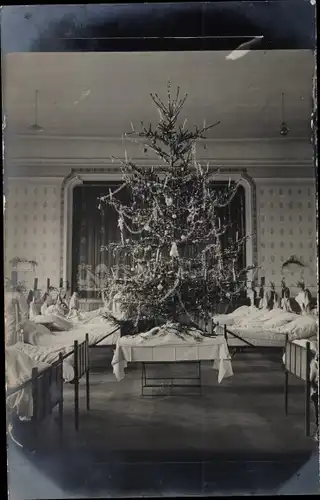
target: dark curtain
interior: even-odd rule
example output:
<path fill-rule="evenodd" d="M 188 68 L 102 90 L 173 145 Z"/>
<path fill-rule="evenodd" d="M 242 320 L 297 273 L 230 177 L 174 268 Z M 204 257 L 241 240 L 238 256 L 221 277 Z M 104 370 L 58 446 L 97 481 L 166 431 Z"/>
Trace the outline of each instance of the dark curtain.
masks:
<path fill-rule="evenodd" d="M 103 270 L 105 265 L 108 269 L 117 263 L 111 251 L 101 251 L 101 247 L 109 243 L 120 239 L 120 231 L 118 227 L 118 217 L 114 208 L 103 203 L 99 209 L 99 197 L 108 194 L 110 189 L 113 191 L 119 187 L 119 183 L 113 183 L 109 182 L 104 184 L 84 183 L 74 189 L 73 200 L 73 232 L 72 255 L 72 289 L 78 291 L 80 297 L 87 298 L 97 298 L 100 283 L 99 274 L 103 280 Z M 117 195 L 118 199 L 125 203 L 129 203 L 130 197 L 128 191 L 122 189 Z"/>
<path fill-rule="evenodd" d="M 104 204 L 99 210 L 99 197 L 109 193 L 110 188 L 113 191 L 119 187 L 119 183 L 107 183 L 86 183 L 74 189 L 73 202 L 73 232 L 72 255 L 72 291 L 78 290 L 80 297 L 87 298 L 97 298 L 100 284 L 98 270 L 102 280 L 104 266 L 109 268 L 117 263 L 111 251 L 101 251 L 101 247 L 113 241 L 120 241 L 120 231 L 118 227 L 118 217 L 114 208 Z M 222 240 L 222 245 L 226 246 L 231 241 L 235 241 L 236 237 L 240 238 L 245 235 L 245 191 L 240 185 L 238 190 L 232 201 L 227 207 L 219 209 L 218 214 L 223 224 L 231 225 Z M 126 204 L 130 203 L 130 192 L 123 189 L 115 196 Z M 242 268 L 246 266 L 245 251 L 245 245 L 243 245 L 239 258 L 238 267 Z M 217 189 L 224 189 L 227 184 L 214 182 Z M 186 253 L 192 252 L 192 248 Z"/>

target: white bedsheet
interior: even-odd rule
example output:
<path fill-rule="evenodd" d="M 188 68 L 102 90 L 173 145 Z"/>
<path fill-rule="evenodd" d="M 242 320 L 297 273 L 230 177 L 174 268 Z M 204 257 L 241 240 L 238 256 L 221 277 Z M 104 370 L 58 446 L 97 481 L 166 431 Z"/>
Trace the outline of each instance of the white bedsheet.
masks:
<path fill-rule="evenodd" d="M 212 338 L 203 337 L 196 330 L 192 329 L 187 333 L 177 335 L 172 327 L 170 325 L 159 328 L 157 327 L 145 333 L 133 336 L 127 336 L 123 337 L 118 340 L 112 362 L 113 370 L 115 377 L 119 381 L 125 377 L 125 370 L 128 362 L 166 362 L 187 361 L 214 360 L 213 368 L 218 370 L 218 379 L 219 383 L 225 378 L 233 375 L 231 359 L 226 342 L 222 334 Z"/>
<path fill-rule="evenodd" d="M 34 322 L 39 324 L 46 325 L 52 325 L 57 329 L 64 331 L 69 330 L 73 328 L 73 323 L 62 316 L 57 314 L 48 314 L 42 315 L 35 316 L 33 319 Z"/>
<path fill-rule="evenodd" d="M 261 310 L 252 306 L 241 306 L 230 314 L 214 316 L 212 321 L 229 326 L 237 326 L 242 328 L 246 328 L 267 326 L 276 327 L 281 326 L 297 318 L 297 314 L 285 311 L 279 308 L 270 310 L 262 309 Z"/>
<path fill-rule="evenodd" d="M 83 342 L 87 333 L 89 337 L 89 344 L 90 346 L 98 344 L 101 345 L 115 345 L 120 335 L 119 330 L 115 331 L 116 327 L 112 322 L 107 322 L 100 325 L 82 325 L 71 330 L 58 332 L 48 335 L 39 336 L 36 341 L 38 346 L 48 347 L 71 346 L 73 347 L 74 341 Z"/>
<path fill-rule="evenodd" d="M 242 328 L 231 326 L 227 326 L 229 332 L 233 332 L 238 335 L 241 339 L 235 337 L 228 333 L 228 347 L 249 347 L 242 339 L 247 340 L 251 344 L 257 347 L 284 347 L 285 343 L 285 335 L 278 332 L 255 328 Z"/>
<path fill-rule="evenodd" d="M 20 352 L 27 355 L 29 357 L 36 363 L 44 363 L 49 366 L 51 365 L 59 359 L 59 355 L 60 353 L 64 356 L 71 352 L 72 348 L 71 346 L 49 347 L 38 346 L 22 343 L 19 342 L 13 346 Z M 73 380 L 74 376 L 73 361 L 73 355 L 69 355 L 63 362 L 63 377 L 65 382 L 69 382 Z M 31 371 L 30 376 L 31 378 Z"/>
<path fill-rule="evenodd" d="M 6 381 L 7 389 L 14 389 L 31 379 L 33 368 L 38 368 L 39 372 L 43 371 L 51 365 L 43 361 L 37 360 L 30 356 L 16 344 L 7 348 L 5 352 L 6 376 Z M 22 420 L 30 420 L 33 414 L 32 386 L 29 384 L 23 388 L 6 398 L 7 407 L 11 410 L 15 410 L 18 416 Z"/>
<path fill-rule="evenodd" d="M 102 339 L 106 334 L 111 333 L 111 335 L 102 341 L 100 345 L 115 345 L 120 335 L 113 323 L 105 321 L 97 325 L 83 325 L 70 331 L 64 332 L 38 334 L 30 337 L 33 344 L 20 343 L 10 346 L 11 350 L 6 349 L 6 363 L 10 384 L 7 382 L 8 388 L 13 388 L 17 387 L 26 380 L 31 379 L 32 368 L 36 367 L 40 370 L 44 369 L 49 366 L 57 360 L 60 352 L 65 355 L 71 352 L 73 349 L 75 339 L 81 342 L 85 340 L 86 333 L 89 333 L 89 345 L 94 345 Z M 12 396 L 10 407 L 15 408 L 19 407 L 20 416 L 31 418 L 32 414 L 30 399 L 32 399 L 31 393 L 31 389 L 27 387 L 16 394 Z M 66 382 L 72 381 L 74 377 L 73 358 L 71 354 L 63 363 L 63 377 Z"/>
<path fill-rule="evenodd" d="M 68 318 L 59 317 L 60 327 L 65 323 L 67 327 L 46 335 L 39 335 L 34 339 L 32 338 L 30 344 L 47 347 L 49 346 L 70 345 L 76 340 L 80 342 L 84 342 L 87 333 L 89 336 L 89 345 L 94 345 L 98 343 L 101 345 L 115 345 L 120 335 L 116 325 L 105 317 L 106 311 L 104 307 L 96 310 L 85 313 L 77 311 L 72 311 Z M 53 320 L 56 321 L 57 315 L 40 315 L 35 318 L 35 323 L 48 324 L 52 324 Z"/>
<path fill-rule="evenodd" d="M 242 338 L 257 346 L 284 346 L 285 340 L 285 335 L 288 334 L 290 340 L 294 340 L 312 337 L 317 334 L 318 326 L 316 319 L 312 316 L 303 315 L 299 315 L 278 309 L 274 309 L 270 311 L 260 310 L 250 307 L 243 306 L 231 314 L 223 316 L 216 316 L 214 320 L 226 325 L 228 330 L 236 334 Z M 230 334 L 228 334 L 228 346 L 236 346 L 245 345 L 241 341 Z"/>

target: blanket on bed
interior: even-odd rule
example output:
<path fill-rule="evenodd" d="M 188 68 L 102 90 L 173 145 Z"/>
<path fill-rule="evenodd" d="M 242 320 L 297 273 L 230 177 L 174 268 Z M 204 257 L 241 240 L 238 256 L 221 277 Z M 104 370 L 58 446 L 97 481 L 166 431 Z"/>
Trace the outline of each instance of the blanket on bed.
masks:
<path fill-rule="evenodd" d="M 218 315 L 213 317 L 213 321 L 222 325 L 224 324 L 236 330 L 243 332 L 247 330 L 251 332 L 256 331 L 258 337 L 260 332 L 270 332 L 284 335 L 288 334 L 290 340 L 301 339 L 306 339 L 317 335 L 318 327 L 318 320 L 312 315 L 299 315 L 285 311 L 279 308 L 268 311 L 259 309 L 252 307 L 243 306 L 236 310 L 232 313 L 227 315 Z"/>
<path fill-rule="evenodd" d="M 18 343 L 7 348 L 5 354 L 6 376 L 6 384 L 8 389 L 16 389 L 27 381 L 31 381 L 33 368 L 37 368 L 40 373 L 58 360 L 61 349 L 41 348 L 22 343 Z M 30 383 L 7 398 L 7 405 L 10 410 L 15 410 L 21 420 L 27 420 L 31 418 L 33 413 L 32 394 L 32 387 Z M 63 377 L 65 382 L 69 382 L 73 380 L 74 376 L 74 371 L 72 365 L 72 355 L 63 362 Z M 67 354 L 68 350 L 64 349 L 62 354 Z"/>
<path fill-rule="evenodd" d="M 14 389 L 31 379 L 32 368 L 37 368 L 40 372 L 49 367 L 49 364 L 37 361 L 33 359 L 25 353 L 21 352 L 14 346 L 6 347 L 5 354 L 6 385 L 8 389 Z M 7 398 L 7 407 L 11 410 L 15 410 L 18 416 L 22 419 L 30 419 L 33 413 L 32 396 L 32 388 L 30 384 Z"/>
<path fill-rule="evenodd" d="M 68 347 L 73 347 L 74 341 L 83 342 L 87 333 L 89 337 L 89 345 L 94 345 L 103 340 L 103 345 L 115 345 L 119 335 L 117 328 L 113 321 L 109 320 L 103 316 L 101 310 L 88 313 L 78 317 L 78 321 L 69 322 L 73 327 L 65 331 L 60 331 L 52 332 L 43 325 L 30 321 L 23 323 L 24 342 L 34 346 L 59 348 Z"/>

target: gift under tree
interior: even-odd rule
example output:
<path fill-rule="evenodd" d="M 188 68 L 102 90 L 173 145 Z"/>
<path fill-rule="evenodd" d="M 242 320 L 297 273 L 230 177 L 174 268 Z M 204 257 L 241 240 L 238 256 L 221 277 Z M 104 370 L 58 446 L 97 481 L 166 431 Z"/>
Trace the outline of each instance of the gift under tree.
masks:
<path fill-rule="evenodd" d="M 223 300 L 232 301 L 246 286 L 249 268 L 239 269 L 239 252 L 243 250 L 246 237 L 238 238 L 238 231 L 226 245 L 225 234 L 228 228 L 219 215 L 222 209 L 231 202 L 239 185 L 230 181 L 217 189 L 218 172 L 207 165 L 201 165 L 196 158 L 196 144 L 199 139 L 204 139 L 204 133 L 215 125 L 187 130 L 185 122 L 181 123 L 180 115 L 187 96 L 180 98 L 178 89 L 174 98 L 168 84 L 168 99 L 166 103 L 156 94 L 150 94 L 159 112 L 159 121 L 156 127 L 142 125 L 141 132 L 136 132 L 132 124 L 132 132 L 126 135 L 139 142 L 142 146 L 156 153 L 160 163 L 149 168 L 137 165 L 125 156 L 125 160 L 119 160 L 122 172 L 123 183 L 119 188 L 100 198 L 101 207 L 104 203 L 112 205 L 117 213 L 121 238 L 104 249 L 112 252 L 118 263 L 110 271 L 104 290 L 111 296 L 115 294 L 124 319 L 136 326 L 147 320 L 151 324 L 175 323 L 179 325 L 198 324 L 200 319 L 207 320 L 215 311 L 216 305 Z M 129 189 L 130 203 L 124 204 L 116 197 L 120 189 Z"/>

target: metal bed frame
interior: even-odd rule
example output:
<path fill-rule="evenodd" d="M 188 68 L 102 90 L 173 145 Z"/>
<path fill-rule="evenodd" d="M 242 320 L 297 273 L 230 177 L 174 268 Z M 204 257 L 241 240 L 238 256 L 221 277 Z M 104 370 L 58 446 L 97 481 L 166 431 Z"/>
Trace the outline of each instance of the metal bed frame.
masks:
<path fill-rule="evenodd" d="M 289 340 L 288 334 L 286 334 L 284 347 L 285 361 L 284 371 L 285 377 L 284 402 L 285 410 L 285 414 L 288 415 L 289 380 L 289 375 L 292 375 L 305 382 L 305 434 L 309 438 L 311 425 L 310 418 L 311 413 L 310 409 L 311 405 L 311 391 L 310 366 L 313 356 L 310 346 L 310 342 L 306 342 L 306 347 L 297 344 Z M 243 347 L 235 347 L 233 353 L 231 354 L 232 358 L 236 352 L 243 352 L 246 348 L 265 349 L 272 349 L 272 347 L 266 347 L 256 346 L 247 341 L 236 334 L 228 330 L 226 325 L 224 325 L 224 333 L 227 344 L 228 342 L 228 334 L 244 342 L 247 345 Z M 317 413 L 316 418 L 318 421 L 318 411 L 316 410 Z M 279 349 L 278 347 L 274 349 Z"/>
<path fill-rule="evenodd" d="M 32 384 L 33 412 L 33 416 L 31 420 L 35 435 L 37 435 L 37 429 L 39 424 L 44 420 L 46 416 L 52 413 L 53 408 L 57 405 L 59 406 L 59 417 L 58 419 L 61 438 L 62 440 L 63 414 L 63 361 L 73 355 L 74 357 L 74 377 L 73 381 L 74 387 L 74 421 L 75 429 L 79 432 L 79 383 L 81 378 L 85 375 L 86 383 L 86 409 L 90 411 L 90 365 L 89 348 L 114 348 L 114 345 L 98 345 L 104 340 L 115 333 L 120 327 L 116 327 L 113 331 L 107 334 L 94 345 L 89 346 L 89 336 L 87 332 L 84 342 L 75 341 L 74 346 L 72 351 L 65 355 L 59 354 L 58 360 L 40 373 L 37 368 L 32 369 L 31 379 L 12 390 L 7 390 L 7 397 Z M 23 335 L 20 331 L 19 327 L 20 323 L 20 311 L 17 299 L 13 300 L 15 311 L 17 329 L 16 334 L 16 341 L 24 342 Z M 51 400 L 52 390 L 58 395 L 58 399 L 52 407 Z M 47 290 L 49 290 L 51 280 L 47 279 Z M 37 283 L 35 282 L 33 291 L 37 290 Z"/>
<path fill-rule="evenodd" d="M 95 349 L 99 348 L 100 349 L 106 348 L 110 349 L 111 348 L 115 348 L 115 344 L 103 345 L 99 345 L 101 342 L 118 331 L 119 329 L 120 331 L 120 327 L 115 327 L 115 329 L 111 332 L 102 337 L 97 343 L 89 346 L 90 348 Z"/>
<path fill-rule="evenodd" d="M 90 379 L 89 372 L 90 374 L 89 353 L 89 337 L 86 333 L 85 341 L 79 344 L 78 340 L 74 342 L 74 407 L 74 418 L 75 428 L 77 432 L 79 429 L 79 383 L 81 378 L 85 375 L 86 393 L 86 409 L 90 411 Z"/>
<path fill-rule="evenodd" d="M 74 385 L 74 424 L 77 431 L 79 430 L 79 411 L 80 407 L 79 396 L 79 383 L 82 377 L 85 375 L 86 395 L 86 409 L 90 411 L 90 368 L 89 345 L 89 337 L 87 333 L 83 342 L 79 343 L 79 341 L 74 341 L 74 347 L 72 351 L 62 357 L 62 361 L 74 355 L 74 379 L 70 383 Z"/>
<path fill-rule="evenodd" d="M 38 442 L 38 432 L 39 426 L 48 416 L 52 414 L 54 408 L 58 405 L 58 422 L 60 437 L 60 442 L 62 445 L 63 429 L 63 358 L 60 352 L 58 361 L 55 362 L 43 371 L 39 372 L 38 368 L 33 368 L 31 381 L 32 387 L 33 413 L 31 421 L 36 444 Z"/>
<path fill-rule="evenodd" d="M 87 333 L 83 342 L 75 341 L 73 351 L 72 351 L 61 358 L 64 360 L 74 354 L 74 379 L 72 382 L 74 386 L 74 423 L 76 431 L 79 431 L 79 418 L 80 412 L 79 389 L 80 384 L 79 383 L 83 376 L 85 376 L 86 396 L 86 408 L 88 412 L 90 409 L 90 348 L 110 348 L 115 346 L 111 345 L 98 345 L 102 341 L 115 333 L 119 329 L 117 328 L 111 332 L 107 334 L 94 345 L 89 345 L 89 334 Z"/>
<path fill-rule="evenodd" d="M 90 411 L 90 358 L 89 353 L 91 348 L 114 347 L 107 345 L 99 346 L 98 343 L 114 333 L 117 329 L 102 338 L 97 344 L 89 347 L 89 335 L 86 333 L 85 340 L 81 343 L 76 340 L 72 351 L 65 355 L 59 354 L 59 358 L 49 367 L 40 373 L 37 368 L 33 368 L 31 378 L 16 388 L 7 391 L 7 397 L 32 384 L 32 393 L 35 416 L 31 419 L 35 428 L 45 417 L 45 413 L 48 407 L 51 415 L 53 407 L 50 409 L 48 395 L 51 390 L 50 382 L 53 376 L 50 371 L 57 372 L 56 377 L 59 377 L 59 363 L 61 363 L 61 379 L 63 385 L 63 361 L 74 355 L 74 378 L 72 382 L 74 386 L 74 424 L 77 431 L 79 430 L 80 399 L 79 396 L 79 383 L 82 377 L 85 376 L 86 382 L 86 409 Z M 59 426 L 62 425 L 60 412 L 63 408 L 63 401 L 59 402 Z"/>
<path fill-rule="evenodd" d="M 61 352 L 57 361 L 41 372 L 36 368 L 32 369 L 31 379 L 29 379 L 19 386 L 15 388 L 6 391 L 6 398 L 26 388 L 31 386 L 31 390 L 33 410 L 30 422 L 34 439 L 35 448 L 38 444 L 38 435 L 39 425 L 50 415 L 52 415 L 54 409 L 58 406 L 58 421 L 60 444 L 62 444 L 63 430 L 63 357 Z M 15 411 L 11 409 L 9 414 L 11 418 Z"/>
<path fill-rule="evenodd" d="M 311 392 L 310 366 L 313 356 L 310 346 L 310 342 L 306 342 L 306 347 L 298 345 L 289 340 L 288 335 L 286 335 L 285 346 L 285 363 L 284 367 L 285 381 L 284 400 L 285 414 L 288 415 L 289 378 L 290 374 L 305 382 L 305 433 L 309 438 L 311 424 L 310 420 Z"/>
<path fill-rule="evenodd" d="M 228 348 L 230 352 L 231 358 L 233 358 L 237 352 L 242 352 L 245 350 L 243 349 L 252 348 L 257 348 L 257 346 L 256 346 L 245 339 L 244 339 L 239 335 L 229 330 L 228 331 L 227 325 L 223 325 L 224 331 L 224 335 Z M 232 335 L 235 338 L 244 342 L 245 346 L 236 346 L 232 348 L 232 352 L 229 347 L 228 340 L 228 335 Z M 219 323 L 217 323 L 217 326 L 219 326 Z"/>

